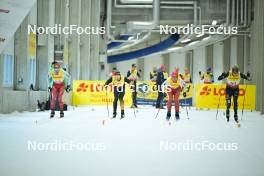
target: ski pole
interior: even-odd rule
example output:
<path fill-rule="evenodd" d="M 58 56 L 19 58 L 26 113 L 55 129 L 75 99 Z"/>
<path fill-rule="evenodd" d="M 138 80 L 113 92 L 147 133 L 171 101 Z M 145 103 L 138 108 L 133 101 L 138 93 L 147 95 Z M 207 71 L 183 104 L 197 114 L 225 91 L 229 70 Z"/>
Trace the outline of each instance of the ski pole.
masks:
<path fill-rule="evenodd" d="M 137 118 L 136 116 L 135 107 L 133 105 L 134 117 Z"/>
<path fill-rule="evenodd" d="M 219 90 L 219 97 L 217 109 L 216 116 L 216 121 L 218 118 L 218 114 L 220 103 L 221 95 Z M 221 91 L 223 85 L 223 83 L 220 88 Z"/>
<path fill-rule="evenodd" d="M 158 112 L 156 114 L 155 119 L 157 119 L 159 113 L 161 108 L 159 106 Z"/>
<path fill-rule="evenodd" d="M 164 96 L 164 94 L 161 101 L 161 103 L 160 101 L 158 112 L 156 114 L 155 118 L 156 120 L 161 109 L 161 106 L 163 106 Z"/>
<path fill-rule="evenodd" d="M 242 120 L 243 119 L 244 109 L 245 96 L 246 96 L 247 85 L 246 83 L 245 94 L 243 100 L 242 114 L 241 119 Z"/>
<path fill-rule="evenodd" d="M 187 99 L 188 98 L 184 97 L 185 101 L 185 105 L 187 116 L 188 121 L 190 118 L 189 117 L 187 105 Z M 187 87 L 187 92 L 191 91 L 190 90 L 190 86 L 192 85 L 189 85 L 188 89 Z"/>
<path fill-rule="evenodd" d="M 189 117 L 187 105 L 187 100 L 185 96 L 185 105 L 187 116 L 188 121 L 190 118 Z"/>
<path fill-rule="evenodd" d="M 108 97 L 107 88 L 106 90 L 106 98 L 107 108 L 108 118 L 110 118 L 109 111 Z"/>

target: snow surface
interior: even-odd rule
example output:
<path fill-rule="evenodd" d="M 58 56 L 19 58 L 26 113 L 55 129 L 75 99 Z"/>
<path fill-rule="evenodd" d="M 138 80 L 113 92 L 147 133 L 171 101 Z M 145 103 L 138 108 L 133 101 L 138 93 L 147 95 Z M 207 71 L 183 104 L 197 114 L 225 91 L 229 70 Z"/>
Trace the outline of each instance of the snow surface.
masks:
<path fill-rule="evenodd" d="M 171 126 L 167 125 L 164 120 L 166 114 L 166 110 L 161 110 L 157 119 L 155 117 L 157 110 L 152 107 L 142 107 L 137 110 L 135 119 L 133 109 L 126 108 L 126 119 L 107 120 L 107 107 L 77 107 L 65 112 L 65 118 L 61 119 L 56 118 L 51 120 L 49 118 L 49 112 L 32 112 L 14 113 L 6 115 L 0 114 L 0 176 L 7 176 L 21 175 L 26 176 L 56 176 L 61 175 L 66 176 L 70 175 L 101 176 L 169 176 L 181 175 L 196 176 L 208 175 L 221 176 L 225 175 L 240 176 L 264 176 L 264 154 L 263 150 L 264 142 L 263 138 L 264 118 L 257 112 L 244 112 L 244 116 L 241 122 L 241 128 L 237 128 L 232 118 L 230 123 L 226 123 L 222 109 L 219 113 L 219 119 L 215 120 L 216 110 L 199 110 L 189 109 L 190 120 L 186 120 L 186 109 L 181 109 L 181 120 L 176 122 L 173 117 Z M 78 150 L 64 151 L 28 151 L 28 141 L 51 142 L 55 140 L 68 141 L 72 140 L 84 143 L 104 143 L 105 151 L 83 151 Z M 234 151 L 208 151 L 161 150 L 161 141 L 165 142 L 174 143 L 186 142 L 187 140 L 196 142 L 207 141 L 214 143 L 238 143 L 238 150 Z M 112 114 L 112 107 L 110 107 L 110 114 Z"/>

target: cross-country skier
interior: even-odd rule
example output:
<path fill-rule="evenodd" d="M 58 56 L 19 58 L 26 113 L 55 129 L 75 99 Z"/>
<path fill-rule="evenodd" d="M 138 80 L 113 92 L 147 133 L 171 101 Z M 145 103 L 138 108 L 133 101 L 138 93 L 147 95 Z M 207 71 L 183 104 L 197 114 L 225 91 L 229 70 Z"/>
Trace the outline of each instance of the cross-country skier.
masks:
<path fill-rule="evenodd" d="M 163 100 L 165 96 L 164 92 L 161 90 L 162 86 L 163 83 L 167 80 L 168 76 L 168 74 L 165 69 L 167 68 L 163 65 L 158 69 L 158 71 L 156 83 L 157 84 L 158 96 L 156 102 L 156 108 L 159 109 L 164 109 L 163 106 Z"/>
<path fill-rule="evenodd" d="M 200 70 L 199 73 L 199 75 L 204 84 L 210 84 L 214 83 L 214 77 L 212 72 L 211 67 L 208 67 L 206 71 L 206 73 L 202 74 Z"/>
<path fill-rule="evenodd" d="M 192 83 L 192 81 L 189 70 L 187 67 L 184 69 L 184 73 L 183 78 L 184 82 L 188 84 Z"/>
<path fill-rule="evenodd" d="M 153 66 L 153 69 L 150 73 L 150 81 L 152 82 L 156 82 L 157 78 L 157 73 L 158 75 L 157 68 L 156 66 Z"/>
<path fill-rule="evenodd" d="M 63 113 L 64 107 L 64 103 L 63 105 L 62 97 L 64 93 L 64 90 L 65 88 L 68 93 L 70 91 L 70 87 L 68 79 L 68 77 L 65 72 L 61 67 L 59 63 L 54 63 L 54 65 L 51 69 L 49 75 L 49 90 L 52 94 L 51 105 L 51 111 L 50 118 L 53 118 L 55 114 L 56 99 L 58 98 L 60 109 L 60 116 L 61 118 L 64 117 L 64 111 Z"/>
<path fill-rule="evenodd" d="M 175 108 L 175 114 L 176 120 L 178 120 L 180 119 L 179 112 L 179 97 L 182 90 L 184 89 L 185 85 L 184 81 L 182 80 L 180 75 L 179 73 L 174 71 L 171 75 L 163 84 L 163 86 L 165 86 L 167 90 L 168 97 L 167 112 L 167 116 L 166 118 L 169 122 L 171 115 L 172 100 L 174 100 Z M 184 90 L 183 95 L 185 97 L 186 97 L 186 93 Z"/>
<path fill-rule="evenodd" d="M 240 73 L 239 68 L 236 64 L 235 66 L 233 66 L 229 72 L 223 73 L 218 77 L 218 80 L 222 80 L 226 78 L 227 79 L 226 84 L 226 114 L 227 122 L 229 122 L 230 112 L 231 101 L 231 97 L 233 97 L 234 107 L 234 118 L 237 123 L 239 122 L 238 119 L 237 111 L 238 107 L 239 86 L 239 85 L 241 78 L 248 80 L 249 80 L 250 76 L 250 74 L 248 71 L 247 75 Z"/>
<path fill-rule="evenodd" d="M 115 72 L 118 70 L 116 69 L 118 68 L 114 67 L 111 72 L 111 73 L 108 74 L 108 78 L 113 76 L 114 74 L 115 76 Z"/>
<path fill-rule="evenodd" d="M 131 81 L 125 77 L 121 75 L 119 71 L 116 71 L 115 74 L 106 81 L 105 85 L 109 85 L 111 82 L 113 85 L 114 100 L 113 103 L 113 117 L 111 118 L 116 118 L 117 112 L 117 104 L 118 100 L 120 101 L 121 113 L 121 118 L 122 120 L 125 116 L 124 111 L 124 98 L 123 100 L 125 93 L 125 83 L 128 83 L 128 85 Z"/>
<path fill-rule="evenodd" d="M 132 106 L 133 108 L 137 108 L 137 99 L 136 101 L 137 95 L 137 79 L 141 77 L 140 72 L 139 74 L 140 70 L 138 72 L 136 64 L 132 64 L 131 71 L 130 69 L 127 73 L 127 77 L 131 82 L 132 86 L 131 89 L 133 90 L 132 95 L 132 102 L 133 102 Z"/>

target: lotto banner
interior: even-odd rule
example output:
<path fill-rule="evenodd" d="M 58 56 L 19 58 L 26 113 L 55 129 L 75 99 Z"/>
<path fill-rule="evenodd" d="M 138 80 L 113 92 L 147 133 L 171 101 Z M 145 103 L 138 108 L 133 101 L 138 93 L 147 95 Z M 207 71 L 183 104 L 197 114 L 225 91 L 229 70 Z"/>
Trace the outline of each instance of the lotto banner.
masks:
<path fill-rule="evenodd" d="M 146 81 L 147 82 L 138 82 L 137 85 L 137 100 L 138 104 L 145 105 L 155 105 L 158 95 L 158 90 L 157 86 L 154 82 L 150 82 Z M 192 84 L 188 84 L 187 87 L 187 96 L 188 97 L 184 98 L 182 93 L 181 92 L 180 101 L 180 105 L 183 105 L 192 106 L 192 98 L 193 86 Z M 167 101 L 167 95 L 164 100 L 165 104 Z"/>
<path fill-rule="evenodd" d="M 109 85 L 108 89 L 107 90 L 107 94 L 103 84 L 104 86 L 105 81 L 94 81 L 78 80 L 74 80 L 73 83 L 73 105 L 107 105 L 107 101 L 111 106 L 114 99 L 114 96 L 112 91 L 113 89 L 112 85 Z M 131 94 L 129 90 L 129 86 L 126 86 L 126 93 L 124 98 L 125 106 L 131 106 L 132 104 L 131 98 Z"/>
<path fill-rule="evenodd" d="M 225 84 L 221 85 L 217 84 L 196 84 L 196 96 L 195 100 L 197 109 L 198 108 L 217 108 L 218 106 L 218 102 L 220 102 L 219 106 L 219 108 L 225 109 L 226 107 L 225 90 L 226 86 Z M 238 109 L 242 109 L 244 105 L 244 109 L 251 110 L 255 110 L 256 89 L 256 85 L 240 85 L 239 88 Z M 232 104 L 231 108 L 233 108 L 233 98 L 231 104 Z M 244 104 L 243 106 L 243 102 L 244 100 Z M 219 100 L 220 97 L 220 101 Z"/>
<path fill-rule="evenodd" d="M 78 80 L 74 80 L 73 85 L 73 97 L 72 101 L 73 105 L 106 105 L 107 103 L 112 104 L 114 97 L 112 90 L 112 85 L 110 84 L 107 95 L 104 87 L 103 85 L 106 81 L 96 81 Z M 154 105 L 158 96 L 158 92 L 157 87 L 153 82 L 149 82 L 145 81 L 147 82 L 138 82 L 137 85 L 137 98 L 138 104 L 145 105 Z M 181 93 L 180 100 L 180 104 L 183 105 L 192 106 L 193 85 L 191 85 L 193 84 L 187 85 L 187 97 L 184 99 Z M 125 104 L 125 106 L 131 106 L 132 104 L 132 93 L 128 84 L 126 84 L 126 93 L 124 98 Z M 166 104 L 167 98 L 167 97 L 166 96 L 164 101 Z"/>

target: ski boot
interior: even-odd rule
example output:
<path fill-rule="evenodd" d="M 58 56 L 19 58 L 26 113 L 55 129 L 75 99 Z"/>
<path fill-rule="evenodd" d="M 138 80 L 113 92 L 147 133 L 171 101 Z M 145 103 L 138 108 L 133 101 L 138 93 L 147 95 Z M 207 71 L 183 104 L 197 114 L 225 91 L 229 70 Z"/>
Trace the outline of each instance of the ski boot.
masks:
<path fill-rule="evenodd" d="M 237 122 L 235 123 L 239 123 L 238 118 L 238 116 L 236 112 L 234 115 L 234 120 Z"/>
<path fill-rule="evenodd" d="M 171 116 L 171 111 L 168 111 L 167 113 L 166 120 L 169 121 Z"/>
<path fill-rule="evenodd" d="M 237 124 L 237 127 L 240 128 L 241 126 L 239 122 L 237 113 L 235 113 L 234 116 L 234 118 Z"/>
<path fill-rule="evenodd" d="M 53 118 L 55 114 L 55 110 L 51 110 L 50 117 L 51 118 Z"/>
<path fill-rule="evenodd" d="M 121 110 L 121 119 L 123 119 L 125 117 L 124 110 Z"/>
<path fill-rule="evenodd" d="M 60 118 L 63 118 L 64 117 L 64 113 L 61 109 L 60 114 Z"/>
<path fill-rule="evenodd" d="M 179 112 L 177 112 L 175 113 L 176 121 L 180 120 Z"/>
<path fill-rule="evenodd" d="M 115 112 L 114 111 L 112 118 L 112 119 L 116 118 L 117 113 Z"/>
<path fill-rule="evenodd" d="M 229 122 L 230 114 L 229 110 L 226 110 L 226 114 L 227 122 Z"/>

